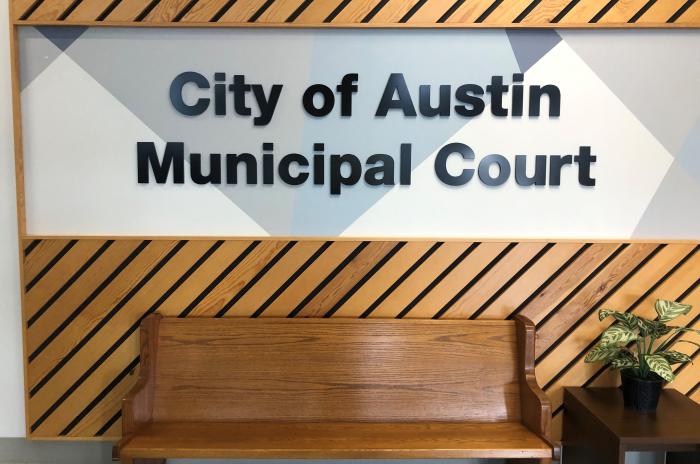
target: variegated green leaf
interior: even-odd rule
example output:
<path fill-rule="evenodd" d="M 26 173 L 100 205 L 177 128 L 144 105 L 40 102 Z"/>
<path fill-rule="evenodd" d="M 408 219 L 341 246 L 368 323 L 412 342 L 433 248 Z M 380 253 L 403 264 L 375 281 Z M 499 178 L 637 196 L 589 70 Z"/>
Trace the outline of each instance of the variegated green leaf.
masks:
<path fill-rule="evenodd" d="M 634 331 L 622 324 L 615 324 L 604 331 L 601 336 L 600 343 L 603 346 L 607 346 L 624 344 L 637 339 L 637 335 Z"/>
<path fill-rule="evenodd" d="M 671 332 L 673 328 L 661 322 L 654 320 L 652 321 L 640 318 L 638 326 L 639 326 L 640 332 L 643 336 L 651 336 L 657 339 Z"/>
<path fill-rule="evenodd" d="M 667 322 L 681 315 L 687 314 L 692 309 L 691 305 L 675 302 L 668 300 L 657 300 L 655 307 L 658 317 L 658 322 Z"/>
<path fill-rule="evenodd" d="M 676 377 L 673 373 L 670 365 L 666 358 L 659 354 L 653 354 L 655 355 L 646 356 L 645 359 L 646 363 L 651 371 L 657 374 L 665 380 L 671 382 Z"/>
<path fill-rule="evenodd" d="M 610 366 L 614 369 L 623 369 L 637 366 L 637 362 L 633 359 L 628 357 L 621 357 L 612 360 Z"/>
<path fill-rule="evenodd" d="M 690 356 L 680 352 L 671 350 L 672 351 L 666 351 L 657 354 L 663 357 L 670 363 L 668 364 L 683 363 L 690 362 L 691 360 Z"/>
<path fill-rule="evenodd" d="M 615 346 L 605 346 L 597 345 L 589 351 L 585 358 L 585 362 L 590 363 L 594 362 L 607 361 L 614 358 L 618 356 L 621 350 Z"/>
<path fill-rule="evenodd" d="M 617 321 L 621 323 L 631 329 L 636 328 L 638 323 L 638 318 L 634 314 L 630 313 L 621 312 L 607 309 L 603 309 L 599 311 L 599 320 L 603 321 L 602 320 L 609 316 L 613 317 Z"/>

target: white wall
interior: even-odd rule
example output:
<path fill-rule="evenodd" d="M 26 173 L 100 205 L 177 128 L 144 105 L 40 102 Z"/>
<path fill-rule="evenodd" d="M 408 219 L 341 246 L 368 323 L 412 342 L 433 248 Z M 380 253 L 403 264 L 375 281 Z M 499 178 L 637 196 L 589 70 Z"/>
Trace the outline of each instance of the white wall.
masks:
<path fill-rule="evenodd" d="M 24 420 L 21 326 L 20 317 L 18 260 L 14 165 L 12 134 L 12 120 L 9 45 L 8 12 L 8 0 L 0 0 L 0 59 L 0 137 L 0 374 L 0 437 L 21 437 L 25 435 Z"/>

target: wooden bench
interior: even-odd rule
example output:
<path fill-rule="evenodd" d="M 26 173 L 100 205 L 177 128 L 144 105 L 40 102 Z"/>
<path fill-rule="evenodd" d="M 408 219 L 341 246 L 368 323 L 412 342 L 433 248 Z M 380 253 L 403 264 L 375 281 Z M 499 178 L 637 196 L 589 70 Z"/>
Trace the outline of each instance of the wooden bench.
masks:
<path fill-rule="evenodd" d="M 501 458 L 548 462 L 556 453 L 550 441 L 551 406 L 534 377 L 534 325 L 528 321 L 449 321 L 437 320 L 170 318 L 150 316 L 142 323 L 140 378 L 123 404 L 123 438 L 114 451 L 125 463 L 160 462 L 169 458 Z"/>

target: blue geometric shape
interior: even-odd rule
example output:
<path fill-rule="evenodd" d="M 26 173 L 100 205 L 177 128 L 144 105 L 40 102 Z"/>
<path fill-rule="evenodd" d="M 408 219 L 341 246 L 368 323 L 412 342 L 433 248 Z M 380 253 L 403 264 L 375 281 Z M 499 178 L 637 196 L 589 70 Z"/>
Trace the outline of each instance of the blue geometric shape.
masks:
<path fill-rule="evenodd" d="M 77 26 L 73 27 L 55 26 L 42 26 L 36 28 L 40 32 L 48 39 L 56 45 L 60 50 L 65 51 L 74 41 L 79 38 L 88 27 L 81 27 Z"/>
<path fill-rule="evenodd" d="M 545 55 L 561 41 L 561 38 L 555 30 L 506 30 L 507 35 L 521 72 L 525 72 Z"/>

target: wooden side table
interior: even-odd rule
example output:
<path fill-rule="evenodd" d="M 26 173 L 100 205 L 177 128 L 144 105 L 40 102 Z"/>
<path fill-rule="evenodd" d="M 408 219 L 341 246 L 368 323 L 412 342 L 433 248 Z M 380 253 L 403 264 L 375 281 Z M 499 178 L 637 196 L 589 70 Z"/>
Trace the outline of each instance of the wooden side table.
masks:
<path fill-rule="evenodd" d="M 666 464 L 700 464 L 700 406 L 676 390 L 665 389 L 662 393 L 657 410 L 652 413 L 641 413 L 624 408 L 622 393 L 618 388 L 575 388 L 564 388 L 564 415 L 562 445 L 562 464 L 624 464 L 626 451 L 667 451 Z"/>

